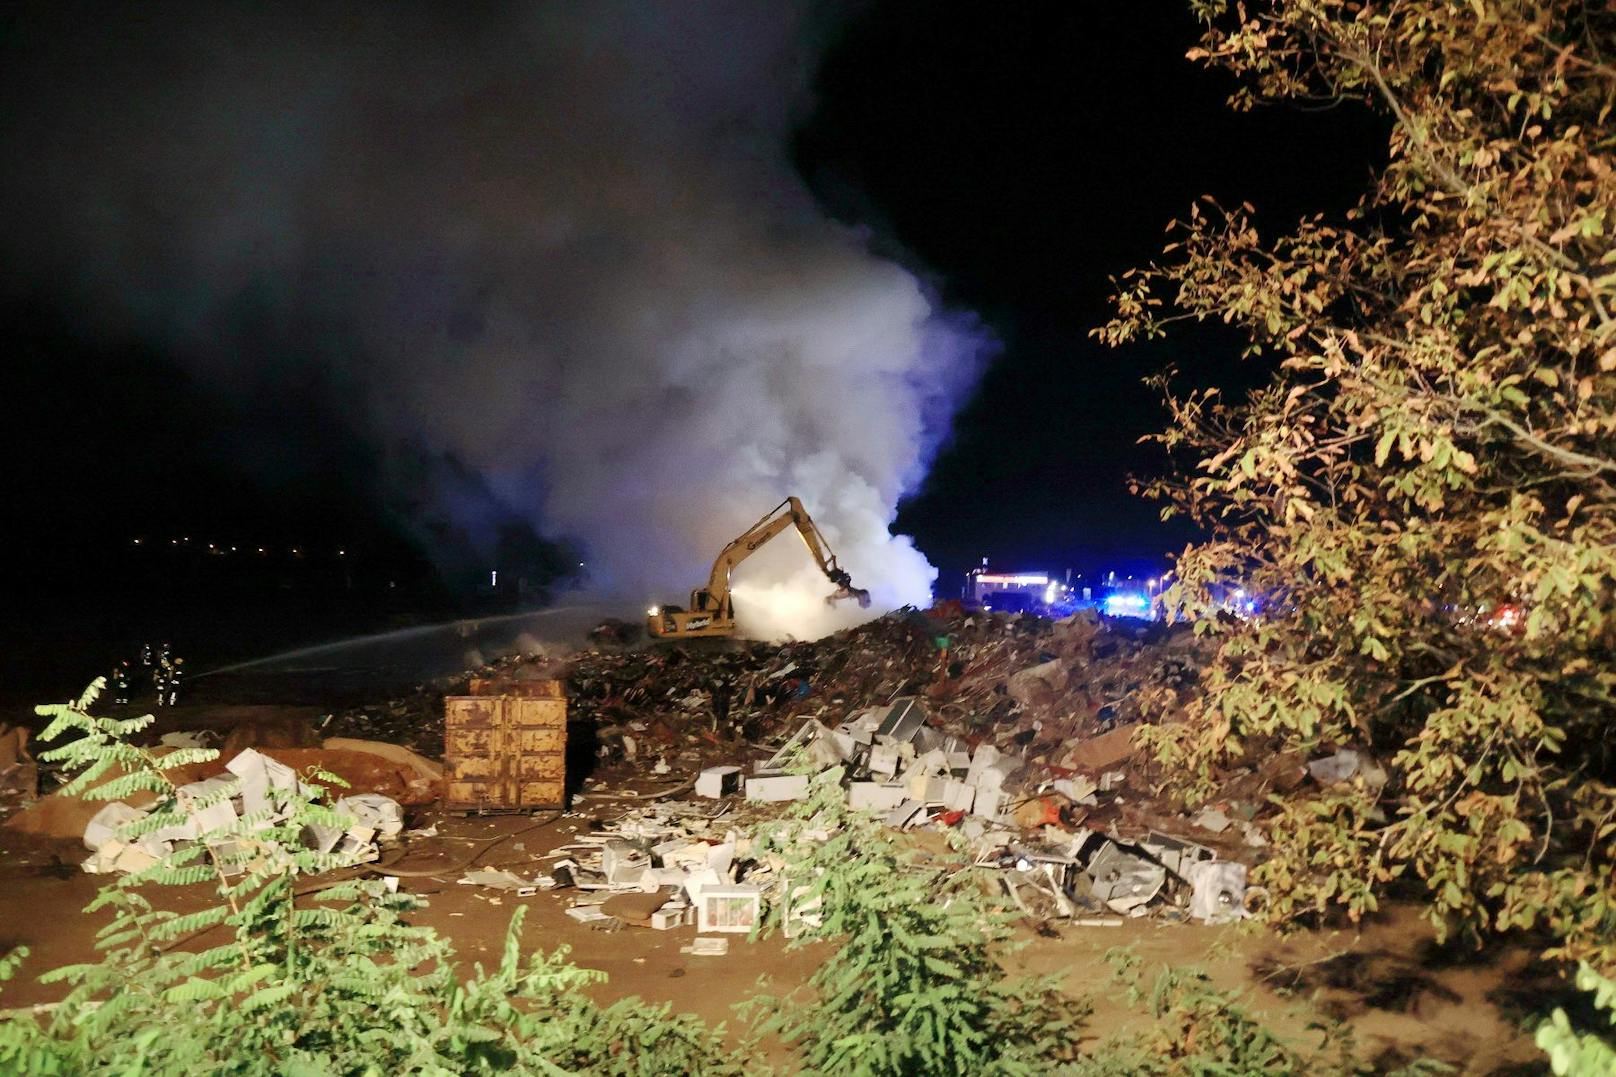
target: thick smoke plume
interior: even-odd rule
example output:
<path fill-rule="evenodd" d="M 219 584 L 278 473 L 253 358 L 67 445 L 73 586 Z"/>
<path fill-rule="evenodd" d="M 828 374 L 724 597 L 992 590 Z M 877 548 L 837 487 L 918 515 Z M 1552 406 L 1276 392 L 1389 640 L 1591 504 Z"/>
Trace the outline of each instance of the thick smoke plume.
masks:
<path fill-rule="evenodd" d="M 723 544 L 789 493 L 802 497 L 876 610 L 926 600 L 935 572 L 907 539 L 888 534 L 899 497 L 917 482 L 983 352 L 979 334 L 942 316 L 913 273 L 871 255 L 861 234 L 826 220 L 791 167 L 786 150 L 827 27 L 806 17 L 807 4 L 597 3 L 480 10 L 474 5 L 276 8 L 254 5 L 132 6 L 116 14 L 55 3 L 16 17 L 2 51 L 4 289 L 13 296 L 48 289 L 98 330 L 148 338 L 219 386 L 247 395 L 305 385 L 390 458 L 446 457 L 546 532 L 581 541 L 595 586 L 636 603 L 683 600 Z M 759 635 L 818 635 L 856 617 L 822 605 L 829 587 L 789 535 L 736 574 L 746 626 Z M 475 531 L 478 506 L 447 506 Z"/>

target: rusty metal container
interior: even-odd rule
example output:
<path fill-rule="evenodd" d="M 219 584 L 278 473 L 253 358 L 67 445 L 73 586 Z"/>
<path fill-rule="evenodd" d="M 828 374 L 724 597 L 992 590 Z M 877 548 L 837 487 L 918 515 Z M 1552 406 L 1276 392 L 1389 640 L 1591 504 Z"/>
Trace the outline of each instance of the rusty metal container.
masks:
<path fill-rule="evenodd" d="M 563 681 L 552 679 L 519 680 L 507 677 L 471 678 L 468 694 L 475 696 L 512 696 L 524 698 L 564 698 Z"/>
<path fill-rule="evenodd" d="M 567 706 L 560 681 L 488 682 L 473 685 L 473 695 L 445 698 L 446 810 L 453 812 L 523 812 L 564 806 Z"/>

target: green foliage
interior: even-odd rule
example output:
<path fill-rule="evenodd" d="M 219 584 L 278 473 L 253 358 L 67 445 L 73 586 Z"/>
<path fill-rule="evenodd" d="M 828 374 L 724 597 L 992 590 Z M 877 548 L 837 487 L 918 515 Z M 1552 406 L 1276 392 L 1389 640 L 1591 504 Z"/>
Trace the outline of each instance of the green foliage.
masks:
<path fill-rule="evenodd" d="M 1207 796 L 1225 766 L 1267 751 L 1360 745 L 1387 763 L 1393 780 L 1291 797 L 1271 835 L 1274 857 L 1257 871 L 1276 921 L 1339 911 L 1359 919 L 1395 879 L 1422 886 L 1439 931 L 1550 930 L 1558 955 L 1616 963 L 1616 353 L 1616 176 L 1608 157 L 1616 138 L 1616 9 L 1574 0 L 1268 0 L 1240 5 L 1194 0 L 1207 29 L 1193 56 L 1241 76 L 1237 108 L 1266 100 L 1361 101 L 1389 117 L 1388 165 L 1345 220 L 1305 219 L 1286 235 L 1260 234 L 1251 209 L 1200 203 L 1178 227 L 1167 261 L 1125 276 L 1104 339 L 1117 343 L 1160 335 L 1177 319 L 1216 319 L 1237 328 L 1277 374 L 1242 402 L 1211 392 L 1167 393 L 1172 425 L 1159 439 L 1183 466 L 1144 491 L 1202 525 L 1210 537 L 1182 554 L 1168 600 L 1219 645 L 1189 719 L 1148 734 L 1162 762 L 1189 779 L 1188 800 Z M 1265 597 L 1264 614 L 1251 620 L 1215 615 L 1235 585 Z"/>
<path fill-rule="evenodd" d="M 340 857 L 304 849 L 299 837 L 308 825 L 349 825 L 321 802 L 318 787 L 302 785 L 275 813 L 257 812 L 179 848 L 153 866 L 110 882 L 87 910 L 110 909 L 114 916 L 97 938 L 102 961 L 52 970 L 40 979 L 70 985 L 68 996 L 41 1017 L 15 1012 L 0 1019 L 0 1073 L 458 1074 L 503 1071 L 637 1075 L 741 1072 L 739 1059 L 722 1048 L 720 1032 L 632 1001 L 602 1009 L 581 993 L 604 975 L 570 965 L 564 949 L 523 957 L 518 937 L 524 909 L 514 913 L 498 968 L 462 979 L 454 973 L 452 948 L 432 931 L 406 922 L 419 899 L 388 892 L 379 882 L 351 878 L 300 896 L 297 880 L 347 866 Z M 166 771 L 216 754 L 192 749 L 158 757 L 126 740 L 153 719 L 111 720 L 88 713 L 101 687 L 100 680 L 74 705 L 38 708 L 52 720 L 42 739 L 77 736 L 44 756 L 80 770 L 66 788 L 106 798 L 147 790 L 158 798 L 152 815 L 126 829 L 125 838 L 184 823 L 212 802 L 178 797 Z M 157 906 L 142 893 L 145 887 L 203 884 L 214 887 L 218 904 L 184 915 Z M 0 978 L 11 973 L 20 954 L 0 960 Z"/>
<path fill-rule="evenodd" d="M 1088 1005 L 1061 992 L 1058 977 L 1009 976 L 998 962 L 1009 947 L 1007 922 L 986 904 L 979 880 L 957 863 L 930 864 L 888 827 L 846 807 L 838 769 L 814 777 L 810 797 L 760 835 L 764 847 L 783 856 L 798 908 L 814 908 L 822 923 L 792 940 L 793 947 L 828 940 L 829 951 L 804 990 L 782 999 L 763 996 L 746 1004 L 763 1032 L 773 1032 L 799 1048 L 808 1071 L 829 1075 L 1036 1074 L 1078 1056 L 1078 1039 Z"/>
<path fill-rule="evenodd" d="M 1536 1045 L 1547 1053 L 1554 1073 L 1560 1077 L 1609 1077 L 1616 1074 L 1616 1049 L 1611 1043 L 1592 1034 L 1578 1034 L 1564 1011 L 1556 1007 L 1550 1019 L 1538 1029 L 1535 1039 Z M 1596 1009 L 1607 1012 L 1611 1024 L 1616 1025 L 1616 983 L 1584 962 L 1579 965 L 1576 981 L 1578 988 L 1592 995 Z"/>

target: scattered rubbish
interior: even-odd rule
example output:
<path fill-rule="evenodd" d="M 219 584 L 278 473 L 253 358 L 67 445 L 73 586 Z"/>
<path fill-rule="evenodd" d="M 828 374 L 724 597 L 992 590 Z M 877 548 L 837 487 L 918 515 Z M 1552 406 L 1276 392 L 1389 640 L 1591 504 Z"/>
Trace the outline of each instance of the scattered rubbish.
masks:
<path fill-rule="evenodd" d="M 729 939 L 723 936 L 713 937 L 706 937 L 698 936 L 688 945 L 681 947 L 680 953 L 698 956 L 726 956 L 729 950 Z"/>
<path fill-rule="evenodd" d="M 708 768 L 702 771 L 696 780 L 695 791 L 696 795 L 707 798 L 716 799 L 733 794 L 739 789 L 742 776 L 741 768 L 736 766 L 719 766 Z"/>
<path fill-rule="evenodd" d="M 524 879 L 509 870 L 486 868 L 479 868 L 465 873 L 457 883 L 519 893 L 520 896 L 525 891 L 530 893 L 537 889 L 542 889 L 537 882 Z"/>
<path fill-rule="evenodd" d="M 703 887 L 696 903 L 698 931 L 705 932 L 748 933 L 760 922 L 762 895 L 757 885 L 740 885 Z"/>
<path fill-rule="evenodd" d="M 651 926 L 651 919 L 668 901 L 668 897 L 659 892 L 653 893 L 634 892 L 614 895 L 598 906 L 604 914 L 621 920 L 630 925 L 645 927 Z"/>
<path fill-rule="evenodd" d="M 903 610 L 817 641 L 736 643 L 719 649 L 630 649 L 613 644 L 559 659 L 514 656 L 406 698 L 331 719 L 329 748 L 383 736 L 432 754 L 433 690 L 447 696 L 448 802 L 499 811 L 523 765 L 498 745 L 534 737 L 540 755 L 565 749 L 565 723 L 589 729 L 590 751 L 606 766 L 574 804 L 588 803 L 571 840 L 545 858 L 550 872 L 533 880 L 624 903 L 624 914 L 578 912 L 591 922 L 668 929 L 694 922 L 714 934 L 749 931 L 766 906 L 780 905 L 788 932 L 807 929 L 813 910 L 792 908 L 781 862 L 748 843 L 745 824 L 775 803 L 802 800 L 811 786 L 802 766 L 837 772 L 850 806 L 900 828 L 949 827 L 1001 873 L 1005 898 L 1030 918 L 1109 927 L 1132 915 L 1206 919 L 1245 906 L 1243 859 L 1257 863 L 1273 792 L 1359 770 L 1309 768 L 1305 758 L 1277 756 L 1220 773 L 1215 804 L 1189 818 L 1166 797 L 1155 761 L 1133 743 L 1140 722 L 1172 722 L 1195 685 L 1209 644 L 1184 626 L 1130 626 L 1082 614 L 1059 622 L 941 605 L 929 611 Z M 621 786 L 609 765 L 633 760 L 638 774 L 694 774 L 688 782 L 649 796 Z M 548 724 L 517 718 L 517 710 L 547 705 Z M 415 753 L 393 744 L 401 769 Z M 430 781 L 430 770 L 410 768 L 411 781 Z M 1202 836 L 1216 848 L 1177 836 Z"/>
<path fill-rule="evenodd" d="M 1165 887 L 1167 876 L 1166 868 L 1145 858 L 1127 853 L 1116 843 L 1107 841 L 1088 863 L 1087 870 L 1095 897 L 1117 912 L 1128 912 L 1151 901 Z"/>
<path fill-rule="evenodd" d="M 779 774 L 747 777 L 745 785 L 746 800 L 773 802 L 796 800 L 808 796 L 808 776 L 801 774 Z"/>
<path fill-rule="evenodd" d="M 918 801 L 906 799 L 886 815 L 885 821 L 888 826 L 899 828 L 911 826 L 925 809 L 925 805 Z"/>
<path fill-rule="evenodd" d="M 83 836 L 84 845 L 92 852 L 99 850 L 106 842 L 115 838 L 121 828 L 145 818 L 148 812 L 121 802 L 112 802 L 105 805 L 86 825 Z"/>
<path fill-rule="evenodd" d="M 1307 763 L 1307 771 L 1319 784 L 1327 786 L 1360 777 L 1370 789 L 1377 790 L 1386 784 L 1387 773 L 1367 756 L 1355 750 L 1343 749 L 1332 755 Z"/>
<path fill-rule="evenodd" d="M 657 911 L 651 914 L 649 926 L 656 930 L 668 930 L 687 925 L 691 923 L 692 906 L 681 904 L 675 905 L 665 905 Z"/>
<path fill-rule="evenodd" d="M 246 815 L 263 815 L 262 829 L 288 816 L 292 795 L 300 789 L 309 792 L 291 768 L 254 749 L 244 750 L 224 765 L 228 774 L 178 785 L 173 798 L 186 817 L 179 823 L 149 832 L 128 843 L 119 837 L 145 818 L 158 803 L 153 797 L 139 805 L 116 801 L 101 806 L 83 826 L 82 839 L 93 855 L 81 864 L 87 873 L 130 872 L 140 870 L 172 852 L 177 842 L 210 841 L 211 837 Z M 355 864 L 378 858 L 378 842 L 395 840 L 403 829 L 403 809 L 397 802 L 380 794 L 362 793 L 336 800 L 332 810 L 355 821 L 345 829 L 312 824 L 304 829 L 303 842 L 310 848 L 338 855 Z"/>
<path fill-rule="evenodd" d="M 226 768 L 240 780 L 240 794 L 245 814 L 281 811 L 299 785 L 295 772 L 289 767 L 249 747 L 226 763 Z"/>
<path fill-rule="evenodd" d="M 1214 860 L 1192 863 L 1186 878 L 1193 888 L 1189 908 L 1191 917 L 1202 922 L 1214 924 L 1232 922 L 1246 916 L 1245 903 L 1247 869 L 1244 864 Z"/>

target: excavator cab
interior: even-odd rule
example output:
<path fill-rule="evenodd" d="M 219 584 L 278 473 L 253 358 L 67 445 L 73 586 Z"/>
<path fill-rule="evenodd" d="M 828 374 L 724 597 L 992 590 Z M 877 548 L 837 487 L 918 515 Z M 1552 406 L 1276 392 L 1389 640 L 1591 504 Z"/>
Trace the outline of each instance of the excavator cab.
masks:
<path fill-rule="evenodd" d="M 734 630 L 733 600 L 715 600 L 707 589 L 696 589 L 691 592 L 688 608 L 672 605 L 651 607 L 648 611 L 647 629 L 653 637 L 677 638 L 697 638 L 732 635 Z"/>

